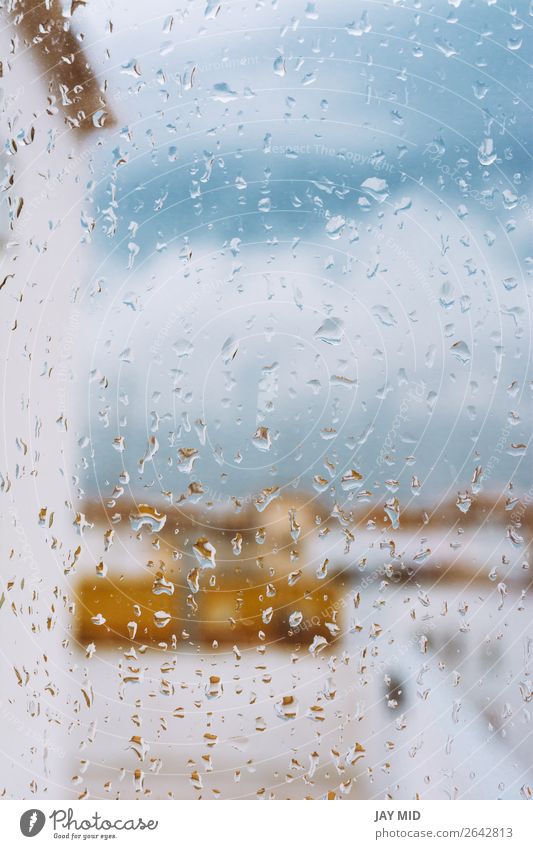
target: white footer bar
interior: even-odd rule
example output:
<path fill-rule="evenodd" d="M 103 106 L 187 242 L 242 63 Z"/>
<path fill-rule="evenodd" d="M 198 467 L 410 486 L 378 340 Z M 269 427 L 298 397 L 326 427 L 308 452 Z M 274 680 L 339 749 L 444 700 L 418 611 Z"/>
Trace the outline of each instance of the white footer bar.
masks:
<path fill-rule="evenodd" d="M 341 844 L 360 849 L 371 847 L 404 847 L 428 849 L 432 846 L 477 847 L 485 846 L 518 849 L 533 847 L 533 808 L 525 801 L 452 801 L 396 802 L 344 801 L 325 810 L 322 803 L 301 801 L 212 801 L 208 802 L 182 801 L 36 801 L 34 806 L 28 801 L 3 800 L 2 805 L 2 828 L 4 846 L 56 847 L 67 842 L 79 844 L 156 847 L 203 846 L 223 840 L 227 845 L 234 840 L 237 846 L 249 845 L 256 849 L 270 849 L 277 844 L 290 845 L 296 841 L 299 847 L 321 847 Z"/>

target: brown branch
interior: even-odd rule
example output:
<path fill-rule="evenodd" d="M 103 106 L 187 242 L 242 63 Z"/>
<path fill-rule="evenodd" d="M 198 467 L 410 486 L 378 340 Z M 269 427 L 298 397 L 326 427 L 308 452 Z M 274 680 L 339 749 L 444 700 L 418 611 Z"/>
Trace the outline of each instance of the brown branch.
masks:
<path fill-rule="evenodd" d="M 103 125 L 112 126 L 115 121 L 83 50 L 67 19 L 63 18 L 58 0 L 13 0 L 11 11 L 13 22 L 35 54 L 52 91 L 63 111 L 69 126 L 80 132 L 86 132 Z M 93 121 L 93 117 L 101 112 L 105 113 L 102 121 Z M 73 9 L 78 5 L 73 2 Z"/>

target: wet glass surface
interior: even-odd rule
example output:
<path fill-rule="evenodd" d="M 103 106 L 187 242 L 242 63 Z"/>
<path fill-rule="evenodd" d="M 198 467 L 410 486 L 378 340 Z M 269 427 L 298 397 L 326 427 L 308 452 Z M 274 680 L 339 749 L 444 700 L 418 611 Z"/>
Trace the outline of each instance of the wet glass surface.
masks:
<path fill-rule="evenodd" d="M 531 470 L 531 169 L 528 149 L 530 24 L 527 4 L 449 3 L 185 3 L 177 9 L 158 3 L 9 4 L 3 9 L 1 111 L 4 135 L 0 224 L 4 418 L 0 486 L 2 524 L 2 792 L 7 798 L 448 799 L 532 797 L 530 549 L 533 493 Z"/>

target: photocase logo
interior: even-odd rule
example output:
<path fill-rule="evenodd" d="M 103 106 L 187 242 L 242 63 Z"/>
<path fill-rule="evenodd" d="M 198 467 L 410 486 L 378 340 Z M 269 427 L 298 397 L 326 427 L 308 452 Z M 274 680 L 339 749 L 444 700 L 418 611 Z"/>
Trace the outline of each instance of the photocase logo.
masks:
<path fill-rule="evenodd" d="M 41 810 L 35 809 L 30 809 L 23 813 L 20 819 L 20 829 L 23 835 L 27 837 L 33 837 L 40 833 L 44 826 L 46 821 L 45 815 Z"/>

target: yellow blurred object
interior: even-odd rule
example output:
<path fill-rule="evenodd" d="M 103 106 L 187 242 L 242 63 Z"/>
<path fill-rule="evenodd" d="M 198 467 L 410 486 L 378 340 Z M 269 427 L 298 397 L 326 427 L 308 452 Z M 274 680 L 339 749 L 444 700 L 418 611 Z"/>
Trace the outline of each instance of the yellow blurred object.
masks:
<path fill-rule="evenodd" d="M 102 575 L 97 565 L 95 575 L 83 577 L 76 586 L 77 636 L 81 642 L 99 644 L 113 642 L 176 646 L 181 642 L 236 647 L 253 644 L 298 644 L 319 634 L 332 642 L 340 628 L 338 621 L 344 602 L 344 581 L 335 564 L 312 555 L 317 528 L 315 501 L 311 509 L 301 497 L 294 499 L 279 498 L 261 515 L 250 505 L 238 513 L 213 511 L 207 515 L 197 510 L 177 510 L 175 528 L 167 521 L 158 533 L 146 535 L 153 545 L 155 536 L 162 558 L 156 563 L 149 559 L 144 572 L 133 574 L 127 569 Z M 150 514 L 146 505 L 141 505 L 130 517 Z M 143 544 L 143 529 L 133 535 L 129 526 L 127 534 Z M 106 531 L 97 515 L 94 519 L 97 531 Z"/>

